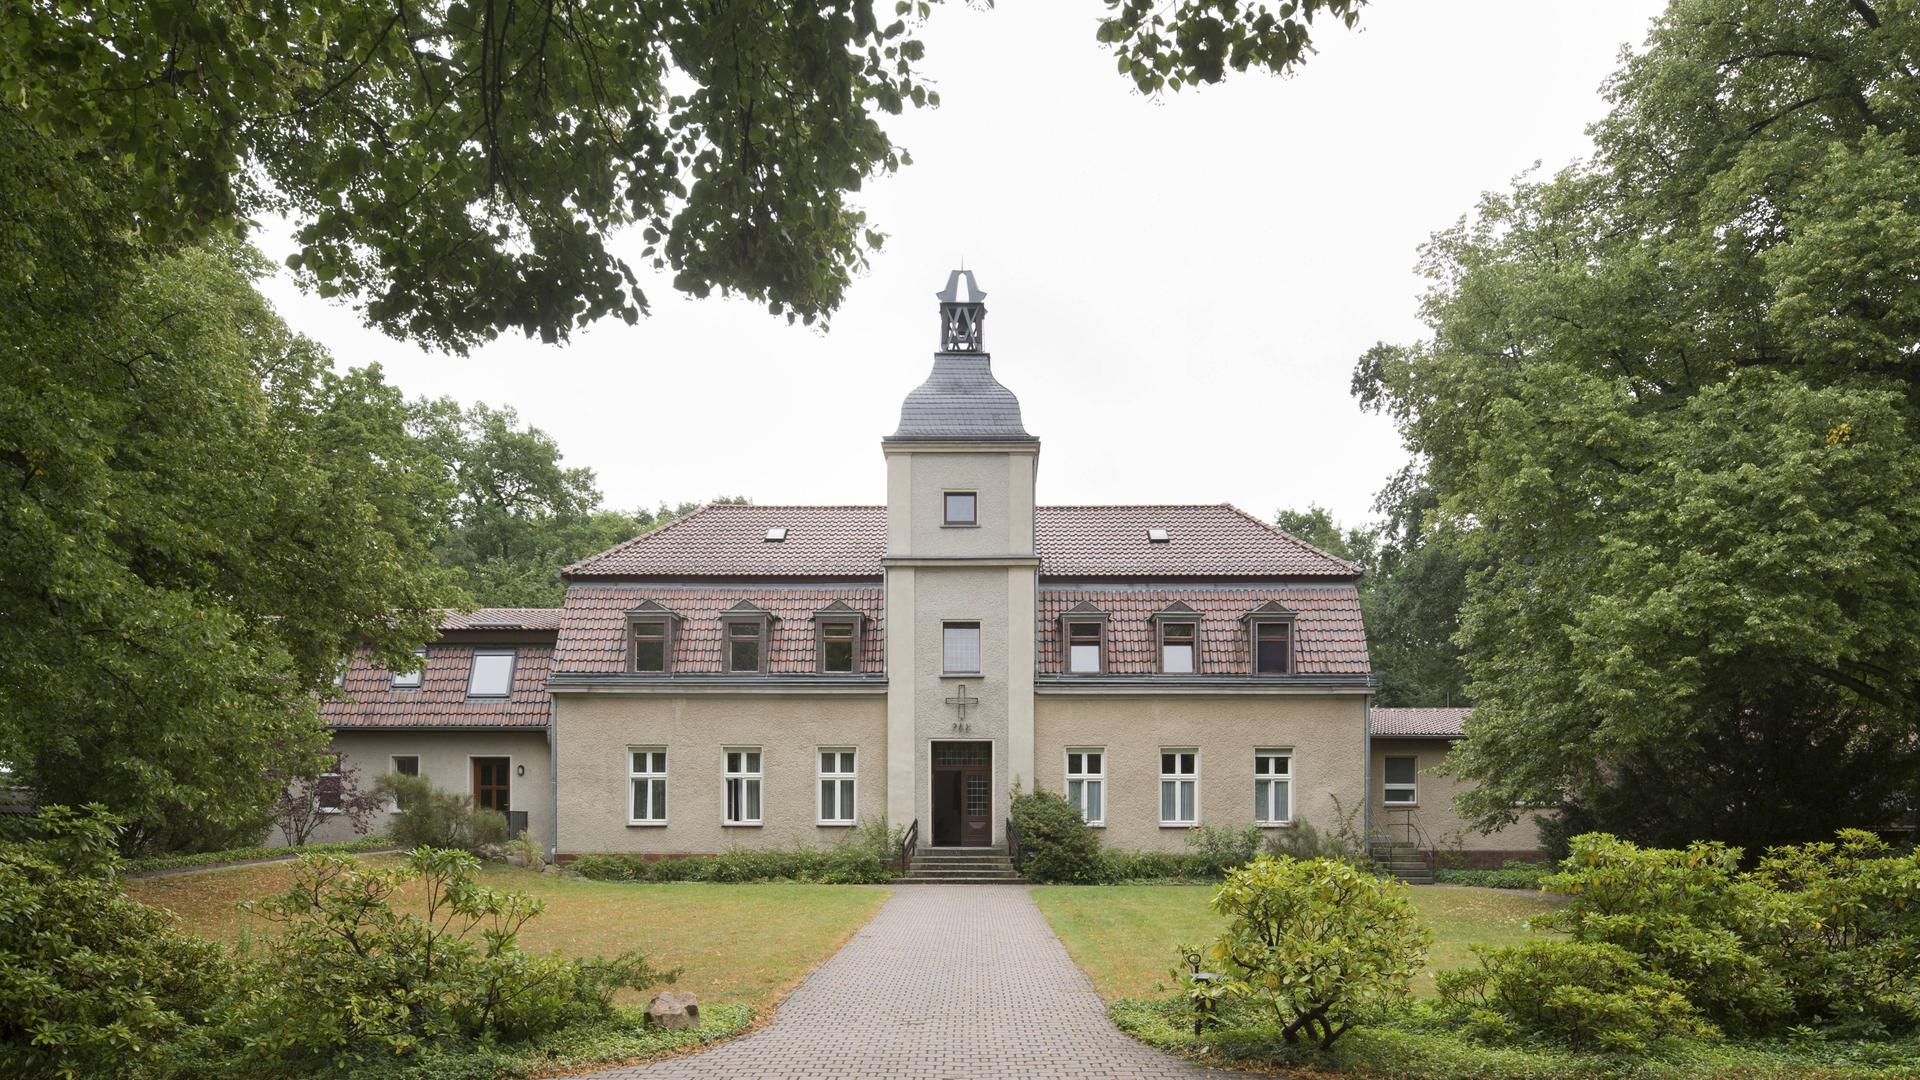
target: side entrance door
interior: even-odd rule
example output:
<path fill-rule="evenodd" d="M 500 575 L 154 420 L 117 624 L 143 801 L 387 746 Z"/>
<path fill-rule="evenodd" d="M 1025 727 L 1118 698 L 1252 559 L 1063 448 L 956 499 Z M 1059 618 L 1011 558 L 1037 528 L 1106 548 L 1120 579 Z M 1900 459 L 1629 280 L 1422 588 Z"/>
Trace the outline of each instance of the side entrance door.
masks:
<path fill-rule="evenodd" d="M 992 792 L 992 742 L 935 742 L 932 746 L 932 784 L 933 844 L 939 846 L 986 846 L 991 843 L 993 807 Z"/>
<path fill-rule="evenodd" d="M 471 759 L 473 774 L 472 790 L 475 805 L 479 808 L 497 810 L 503 814 L 507 813 L 511 806 L 510 779 L 510 757 L 476 757 Z"/>

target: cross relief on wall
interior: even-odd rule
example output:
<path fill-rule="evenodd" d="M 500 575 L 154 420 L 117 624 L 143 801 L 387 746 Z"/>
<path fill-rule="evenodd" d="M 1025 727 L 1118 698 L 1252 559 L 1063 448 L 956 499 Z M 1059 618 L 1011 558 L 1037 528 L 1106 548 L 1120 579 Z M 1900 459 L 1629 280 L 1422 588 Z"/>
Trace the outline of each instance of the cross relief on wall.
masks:
<path fill-rule="evenodd" d="M 946 704 L 954 706 L 957 711 L 957 719 L 953 722 L 952 730 L 957 733 L 971 731 L 971 726 L 966 719 L 968 709 L 976 706 L 981 702 L 978 697 L 969 694 L 966 684 L 960 683 L 955 694 L 944 699 Z"/>

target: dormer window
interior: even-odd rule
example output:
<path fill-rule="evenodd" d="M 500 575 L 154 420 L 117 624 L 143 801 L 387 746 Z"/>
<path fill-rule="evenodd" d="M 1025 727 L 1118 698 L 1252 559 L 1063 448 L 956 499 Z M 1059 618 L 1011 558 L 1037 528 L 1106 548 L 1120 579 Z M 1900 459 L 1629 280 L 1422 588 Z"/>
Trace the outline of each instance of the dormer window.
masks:
<path fill-rule="evenodd" d="M 1280 675 L 1289 674 L 1291 669 L 1291 623 L 1284 621 L 1258 621 L 1253 624 L 1254 673 L 1262 675 Z"/>
<path fill-rule="evenodd" d="M 1068 672 L 1075 674 L 1100 674 L 1104 669 L 1104 623 L 1099 621 L 1072 621 L 1067 624 L 1068 630 Z"/>
<path fill-rule="evenodd" d="M 1197 625 L 1190 622 L 1163 621 L 1160 625 L 1160 672 L 1164 674 L 1190 674 L 1196 671 L 1197 637 Z"/>
<path fill-rule="evenodd" d="M 822 623 L 820 630 L 820 667 L 822 671 L 834 673 L 852 673 L 855 664 L 856 628 L 853 622 Z"/>
<path fill-rule="evenodd" d="M 726 623 L 728 668 L 730 672 L 758 672 L 762 670 L 764 657 L 764 633 L 760 622 L 735 621 Z"/>
<path fill-rule="evenodd" d="M 473 655 L 467 694 L 468 698 L 503 698 L 510 695 L 516 656 L 515 650 L 476 650 Z"/>
<path fill-rule="evenodd" d="M 974 526 L 978 525 L 977 514 L 977 493 L 970 491 L 949 491 L 944 493 L 944 505 L 943 524 L 947 526 Z"/>
<path fill-rule="evenodd" d="M 1243 616 L 1248 636 L 1246 640 L 1252 673 L 1261 676 L 1276 676 L 1293 674 L 1293 654 L 1294 621 L 1297 613 L 1277 601 L 1269 601 Z"/>
<path fill-rule="evenodd" d="M 628 626 L 628 671 L 641 674 L 666 674 L 670 672 L 676 619 L 670 611 L 649 599 L 627 614 Z"/>
<path fill-rule="evenodd" d="M 1199 673 L 1200 668 L 1199 637 L 1200 612 L 1183 602 L 1176 602 L 1152 616 L 1155 634 L 1155 649 L 1158 673 L 1180 675 Z"/>
<path fill-rule="evenodd" d="M 730 673 L 764 673 L 767 669 L 768 639 L 772 613 L 746 600 L 742 600 L 721 614 L 724 633 L 723 654 L 726 670 Z"/>
<path fill-rule="evenodd" d="M 1103 674 L 1106 669 L 1105 634 L 1109 613 L 1084 600 L 1060 614 L 1060 630 L 1065 671 L 1071 674 Z"/>

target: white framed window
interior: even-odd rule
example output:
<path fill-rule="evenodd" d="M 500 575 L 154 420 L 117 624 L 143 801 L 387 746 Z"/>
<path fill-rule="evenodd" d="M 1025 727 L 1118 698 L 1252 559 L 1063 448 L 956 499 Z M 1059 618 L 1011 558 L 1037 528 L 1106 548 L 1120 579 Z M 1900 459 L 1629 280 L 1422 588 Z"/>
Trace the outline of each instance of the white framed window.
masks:
<path fill-rule="evenodd" d="M 1091 825 L 1104 825 L 1104 748 L 1074 748 L 1066 751 L 1065 784 L 1067 800 L 1080 810 L 1084 820 Z"/>
<path fill-rule="evenodd" d="M 664 747 L 631 747 L 629 752 L 630 808 L 629 825 L 665 825 L 667 821 L 668 755 Z"/>
<path fill-rule="evenodd" d="M 725 764 L 724 779 L 725 794 L 724 823 L 730 825 L 762 825 L 762 751 L 758 748 L 729 748 L 724 751 Z"/>
<path fill-rule="evenodd" d="M 1075 674 L 1100 674 L 1104 672 L 1103 644 L 1105 625 L 1101 620 L 1069 621 L 1067 625 L 1068 651 L 1068 672 Z"/>
<path fill-rule="evenodd" d="M 819 798 L 818 803 L 818 823 L 822 825 L 853 825 L 857 820 L 857 791 L 856 750 L 848 748 L 820 748 L 817 753 Z"/>
<path fill-rule="evenodd" d="M 467 694 L 468 698 L 483 697 L 508 697 L 511 690 L 516 654 L 514 650 L 476 650 L 473 655 Z"/>
<path fill-rule="evenodd" d="M 393 674 L 391 684 L 392 688 L 399 689 L 414 689 L 422 686 L 427 653 L 425 648 L 414 650 L 416 656 L 421 658 L 421 664 L 411 672 L 397 672 Z"/>
<path fill-rule="evenodd" d="M 981 672 L 981 628 L 979 622 L 950 622 L 943 624 L 943 671 L 947 674 L 977 674 Z"/>
<path fill-rule="evenodd" d="M 1254 752 L 1254 791 L 1255 821 L 1262 825 L 1280 825 L 1292 822 L 1291 803 L 1291 750 L 1261 749 Z"/>
<path fill-rule="evenodd" d="M 1163 748 L 1160 753 L 1160 816 L 1162 825 L 1177 826 L 1191 826 L 1198 822 L 1198 750 L 1190 748 Z"/>
<path fill-rule="evenodd" d="M 390 755 L 390 773 L 399 776 L 416 777 L 420 775 L 420 755 Z M 389 812 L 396 814 L 403 813 L 406 808 L 397 797 Z"/>
<path fill-rule="evenodd" d="M 1385 783 L 1383 787 L 1383 803 L 1390 805 L 1417 805 L 1417 758 L 1413 756 L 1387 756 L 1384 760 Z"/>
<path fill-rule="evenodd" d="M 1197 624 L 1190 622 L 1169 622 L 1159 623 L 1160 647 L 1160 660 L 1159 671 L 1163 674 L 1194 674 L 1197 669 Z"/>

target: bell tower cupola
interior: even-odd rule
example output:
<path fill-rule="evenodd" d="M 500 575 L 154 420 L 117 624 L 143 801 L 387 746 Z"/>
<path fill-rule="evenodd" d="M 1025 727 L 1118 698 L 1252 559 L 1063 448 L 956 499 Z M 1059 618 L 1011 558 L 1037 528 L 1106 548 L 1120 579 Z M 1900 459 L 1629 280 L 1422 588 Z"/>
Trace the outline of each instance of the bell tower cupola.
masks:
<path fill-rule="evenodd" d="M 952 353 L 978 353 L 984 351 L 983 330 L 986 311 L 984 302 L 986 294 L 979 289 L 971 271 L 951 271 L 945 288 L 936 294 L 940 301 L 941 337 L 941 351 Z"/>

